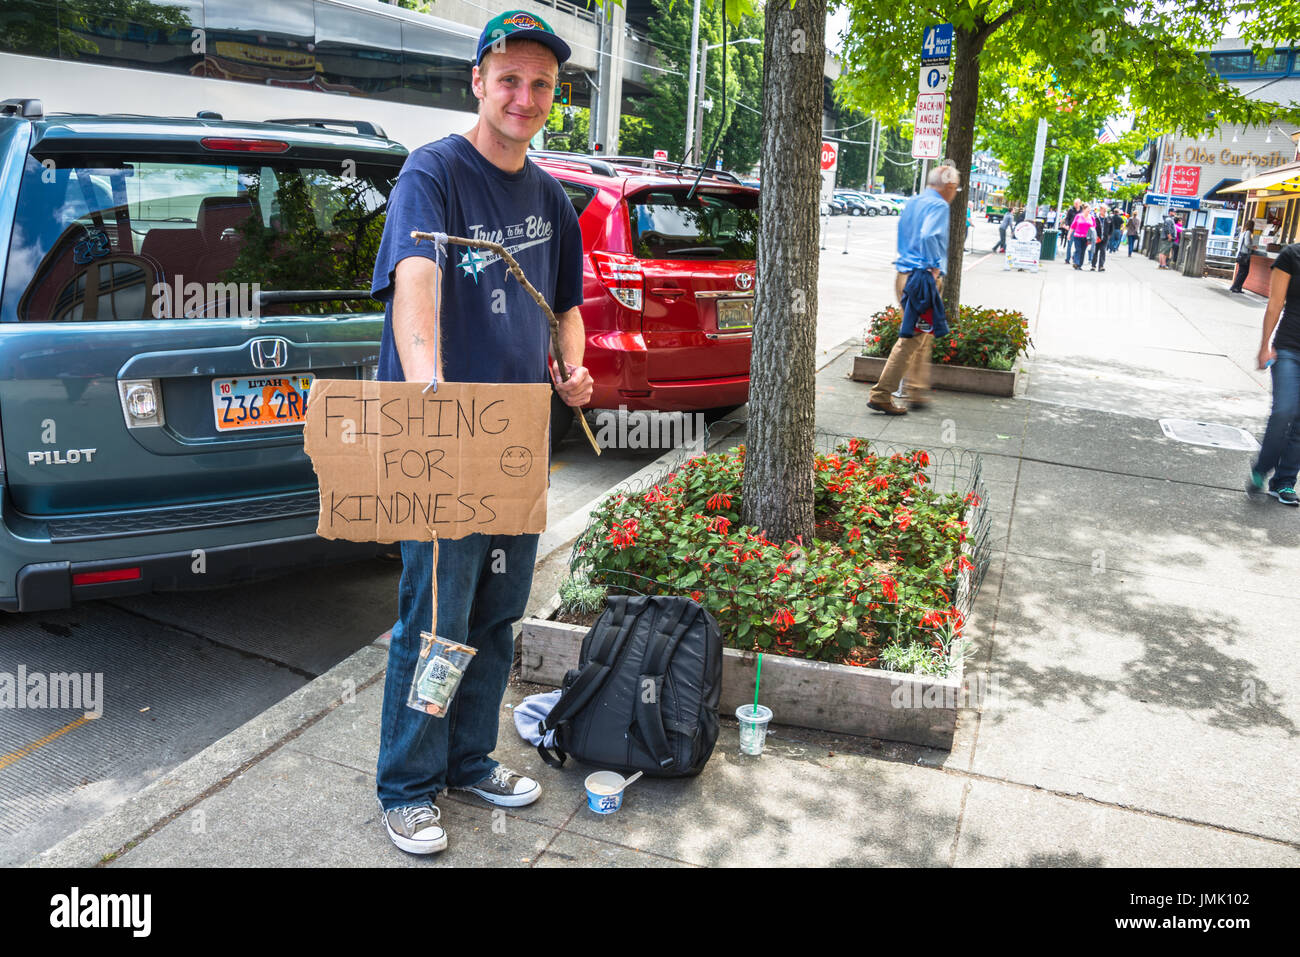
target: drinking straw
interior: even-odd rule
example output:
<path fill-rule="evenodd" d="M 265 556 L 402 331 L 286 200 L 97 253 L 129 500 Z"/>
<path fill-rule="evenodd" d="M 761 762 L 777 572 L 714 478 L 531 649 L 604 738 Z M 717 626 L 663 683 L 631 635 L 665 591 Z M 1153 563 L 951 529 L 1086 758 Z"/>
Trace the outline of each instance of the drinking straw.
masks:
<path fill-rule="evenodd" d="M 761 679 L 761 666 L 763 657 L 762 653 L 758 653 L 757 661 L 754 703 L 752 713 L 755 718 L 758 716 L 758 709 L 759 687 Z"/>

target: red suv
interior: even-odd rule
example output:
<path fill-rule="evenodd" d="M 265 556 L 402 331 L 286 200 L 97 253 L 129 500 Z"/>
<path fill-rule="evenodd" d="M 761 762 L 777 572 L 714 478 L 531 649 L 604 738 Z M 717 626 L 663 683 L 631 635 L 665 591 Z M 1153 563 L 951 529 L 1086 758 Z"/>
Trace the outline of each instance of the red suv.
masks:
<path fill-rule="evenodd" d="M 701 170 L 648 159 L 537 152 L 529 157 L 563 184 L 578 213 L 584 248 L 584 302 L 581 308 L 586 334 L 584 362 L 596 382 L 590 408 L 674 411 L 695 411 L 734 407 L 748 400 L 759 191 L 720 171 Z M 569 414 L 557 398 L 557 414 Z"/>

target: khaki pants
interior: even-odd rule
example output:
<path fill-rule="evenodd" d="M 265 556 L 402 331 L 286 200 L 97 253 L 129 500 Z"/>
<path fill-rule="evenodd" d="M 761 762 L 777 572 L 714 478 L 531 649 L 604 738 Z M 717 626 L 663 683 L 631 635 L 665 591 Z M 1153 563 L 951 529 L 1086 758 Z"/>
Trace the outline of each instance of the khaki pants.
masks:
<path fill-rule="evenodd" d="M 930 365 L 934 336 L 929 333 L 918 333 L 910 338 L 898 338 L 892 349 L 880 378 L 870 394 L 869 400 L 878 404 L 893 404 L 892 393 L 897 390 L 901 379 L 906 375 L 908 399 L 912 401 L 925 401 L 928 396 L 930 377 Z M 900 302 L 908 274 L 900 272 L 896 274 L 896 297 Z M 941 292 L 942 278 L 937 281 Z"/>

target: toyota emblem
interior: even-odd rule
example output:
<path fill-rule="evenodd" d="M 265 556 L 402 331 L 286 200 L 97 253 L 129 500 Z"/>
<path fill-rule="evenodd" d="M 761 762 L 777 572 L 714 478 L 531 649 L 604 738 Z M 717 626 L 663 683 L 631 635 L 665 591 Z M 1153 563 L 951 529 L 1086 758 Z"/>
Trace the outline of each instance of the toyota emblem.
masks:
<path fill-rule="evenodd" d="M 753 287 L 754 282 L 754 278 L 752 274 L 745 272 L 741 272 L 736 275 L 735 280 L 737 288 L 743 290 L 747 290 Z"/>

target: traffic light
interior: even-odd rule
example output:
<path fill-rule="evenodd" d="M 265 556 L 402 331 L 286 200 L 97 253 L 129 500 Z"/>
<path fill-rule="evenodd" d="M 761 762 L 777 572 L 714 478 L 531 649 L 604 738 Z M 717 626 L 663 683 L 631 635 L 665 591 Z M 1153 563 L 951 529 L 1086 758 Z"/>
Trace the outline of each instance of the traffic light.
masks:
<path fill-rule="evenodd" d="M 558 90 L 558 98 L 560 105 L 565 106 L 571 105 L 572 93 L 572 83 L 567 82 L 559 83 Z"/>

